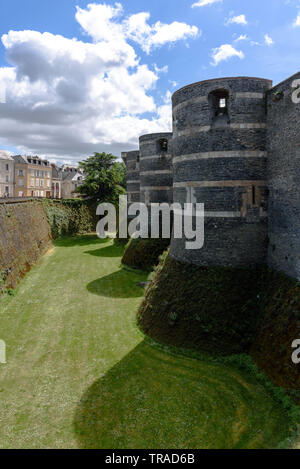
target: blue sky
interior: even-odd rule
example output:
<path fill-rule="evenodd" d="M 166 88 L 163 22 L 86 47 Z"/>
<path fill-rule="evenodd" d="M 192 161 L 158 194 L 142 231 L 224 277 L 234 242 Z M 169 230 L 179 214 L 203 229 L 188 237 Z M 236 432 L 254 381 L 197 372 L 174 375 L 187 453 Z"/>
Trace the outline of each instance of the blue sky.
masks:
<path fill-rule="evenodd" d="M 94 151 L 110 151 L 116 154 L 136 147 L 139 134 L 170 129 L 170 96 L 176 89 L 193 82 L 221 76 L 257 76 L 272 79 L 276 84 L 299 70 L 300 28 L 300 0 L 254 0 L 250 1 L 232 0 L 124 0 L 120 2 L 89 2 L 81 0 L 0 0 L 0 85 L 6 89 L 6 104 L 0 104 L 0 148 L 20 153 L 36 153 L 56 161 L 78 161 Z"/>

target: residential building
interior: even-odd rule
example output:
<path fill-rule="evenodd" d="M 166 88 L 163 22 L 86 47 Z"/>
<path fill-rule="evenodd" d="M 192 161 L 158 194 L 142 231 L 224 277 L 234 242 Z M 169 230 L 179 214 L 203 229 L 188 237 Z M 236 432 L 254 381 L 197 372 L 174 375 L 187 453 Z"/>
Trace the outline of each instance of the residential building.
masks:
<path fill-rule="evenodd" d="M 52 170 L 52 184 L 51 197 L 53 198 L 60 199 L 62 196 L 62 174 L 63 172 L 61 168 L 56 166 L 55 164 L 51 164 Z"/>
<path fill-rule="evenodd" d="M 62 172 L 61 196 L 61 197 L 66 199 L 71 198 L 79 198 L 80 194 L 73 193 L 82 183 L 84 179 L 82 172 L 75 167 L 66 167 Z"/>
<path fill-rule="evenodd" d="M 13 157 L 15 165 L 15 197 L 44 197 L 51 198 L 52 182 L 52 168 L 47 160 L 44 160 L 37 156 L 28 156 L 18 155 Z"/>
<path fill-rule="evenodd" d="M 14 161 L 12 157 L 8 155 L 6 151 L 0 151 L 0 197 L 14 197 Z"/>

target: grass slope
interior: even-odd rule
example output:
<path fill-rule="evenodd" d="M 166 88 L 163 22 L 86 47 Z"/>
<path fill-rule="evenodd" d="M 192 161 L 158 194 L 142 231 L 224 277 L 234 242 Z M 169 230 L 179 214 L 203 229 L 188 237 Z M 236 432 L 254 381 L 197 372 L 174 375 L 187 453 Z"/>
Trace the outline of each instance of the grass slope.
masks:
<path fill-rule="evenodd" d="M 273 448 L 288 435 L 288 420 L 282 408 L 274 402 L 262 385 L 253 378 L 231 367 L 169 354 L 147 343 L 135 326 L 135 313 L 144 291 L 136 284 L 145 280 L 144 273 L 124 271 L 120 266 L 122 247 L 113 246 L 111 241 L 102 241 L 91 236 L 58 241 L 53 252 L 43 258 L 21 282 L 14 297 L 8 297 L 0 302 L 0 337 L 7 343 L 7 365 L 0 365 L 0 448 L 232 448 Z"/>

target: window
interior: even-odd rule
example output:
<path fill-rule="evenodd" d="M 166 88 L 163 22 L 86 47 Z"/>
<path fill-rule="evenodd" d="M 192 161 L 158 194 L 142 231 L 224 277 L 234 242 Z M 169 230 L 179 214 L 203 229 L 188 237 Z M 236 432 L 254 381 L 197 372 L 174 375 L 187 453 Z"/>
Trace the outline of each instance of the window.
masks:
<path fill-rule="evenodd" d="M 225 126 L 229 124 L 229 114 L 228 110 L 229 100 L 229 92 L 223 89 L 219 89 L 214 91 L 209 94 L 209 101 L 211 109 L 211 118 L 213 126 Z"/>
<path fill-rule="evenodd" d="M 7 185 L 5 188 L 5 192 L 8 196 L 9 194 L 9 188 Z"/>
<path fill-rule="evenodd" d="M 21 169 L 19 169 L 18 172 L 18 176 L 24 176 L 24 171 Z"/>
<path fill-rule="evenodd" d="M 6 171 L 9 171 L 9 166 L 10 165 L 6 164 Z"/>
<path fill-rule="evenodd" d="M 7 184 L 9 181 L 9 177 L 10 176 L 6 175 L 6 180 Z"/>
<path fill-rule="evenodd" d="M 30 182 L 30 186 L 33 187 L 34 187 L 34 179 L 31 179 Z"/>
<path fill-rule="evenodd" d="M 46 184 L 49 189 L 50 185 L 50 180 L 47 180 L 46 183 Z"/>
<path fill-rule="evenodd" d="M 32 168 L 30 171 L 31 176 L 34 176 L 35 174 L 35 172 Z"/>
<path fill-rule="evenodd" d="M 42 180 L 40 180 L 40 187 L 43 187 L 44 185 L 44 181 Z"/>
<path fill-rule="evenodd" d="M 158 153 L 167 152 L 168 150 L 168 140 L 164 138 L 165 139 L 162 139 L 158 140 L 157 145 L 158 149 Z"/>
<path fill-rule="evenodd" d="M 39 179 L 36 179 L 36 186 L 39 186 Z"/>
<path fill-rule="evenodd" d="M 227 107 L 226 98 L 220 98 L 219 103 L 219 108 L 225 108 Z"/>
<path fill-rule="evenodd" d="M 40 194 L 41 197 L 44 197 L 44 191 L 41 191 Z"/>

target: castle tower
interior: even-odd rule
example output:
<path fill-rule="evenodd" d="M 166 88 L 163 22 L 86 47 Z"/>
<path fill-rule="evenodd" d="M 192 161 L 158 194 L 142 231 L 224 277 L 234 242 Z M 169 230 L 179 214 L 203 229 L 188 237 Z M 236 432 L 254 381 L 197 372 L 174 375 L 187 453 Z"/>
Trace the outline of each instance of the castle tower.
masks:
<path fill-rule="evenodd" d="M 199 349 L 214 353 L 230 354 L 248 351 L 256 329 L 260 308 L 258 295 L 262 269 L 267 263 L 268 223 L 267 210 L 267 129 L 266 96 L 273 83 L 265 79 L 241 77 L 209 80 L 186 86 L 173 94 L 173 136 L 172 145 L 173 167 L 173 203 L 203 203 L 205 212 L 204 225 L 204 246 L 200 249 L 186 249 L 187 238 L 172 239 L 170 253 L 162 258 L 138 312 L 138 322 L 142 330 L 157 341 L 181 347 Z"/>
<path fill-rule="evenodd" d="M 172 133 L 159 133 L 155 134 L 142 135 L 139 140 L 140 144 L 140 201 L 147 204 L 154 203 L 172 203 L 173 197 L 172 145 Z"/>
<path fill-rule="evenodd" d="M 174 201 L 179 203 L 196 202 L 205 204 L 205 246 L 199 250 L 185 250 L 185 239 L 173 239 L 171 247 L 171 256 L 179 261 L 206 266 L 215 266 L 246 267 L 265 263 L 267 254 L 267 197 L 266 166 L 267 162 L 266 141 L 266 92 L 272 85 L 272 81 L 256 78 L 241 77 L 209 80 L 186 86 L 173 94 L 173 143 Z"/>
<path fill-rule="evenodd" d="M 152 203 L 172 203 L 173 197 L 172 151 L 172 133 L 156 133 L 141 136 L 139 140 L 140 146 L 140 169 L 139 173 L 140 179 L 140 202 L 149 205 Z M 136 267 L 142 269 L 149 270 L 157 264 L 159 256 L 167 249 L 170 244 L 170 239 L 163 239 L 139 238 L 130 240 L 127 246 L 122 259 L 122 263 L 131 267 Z M 149 221 L 148 228 L 149 236 L 151 236 L 151 213 L 149 209 Z"/>
<path fill-rule="evenodd" d="M 268 265 L 273 269 L 281 271 L 294 278 L 300 280 L 300 238 L 299 234 L 300 228 L 300 194 L 299 190 L 300 174 L 300 71 L 294 75 L 271 89 L 268 95 L 268 136 L 267 140 L 268 156 L 269 219 L 269 248 Z"/>
<path fill-rule="evenodd" d="M 140 153 L 137 149 L 137 151 L 122 152 L 121 156 L 126 166 L 127 174 L 126 183 L 127 181 L 127 191 L 128 203 L 140 202 L 140 172 L 139 165 L 140 157 Z"/>

